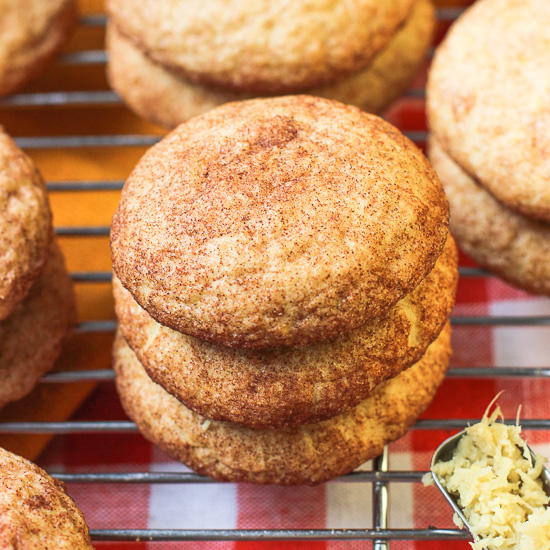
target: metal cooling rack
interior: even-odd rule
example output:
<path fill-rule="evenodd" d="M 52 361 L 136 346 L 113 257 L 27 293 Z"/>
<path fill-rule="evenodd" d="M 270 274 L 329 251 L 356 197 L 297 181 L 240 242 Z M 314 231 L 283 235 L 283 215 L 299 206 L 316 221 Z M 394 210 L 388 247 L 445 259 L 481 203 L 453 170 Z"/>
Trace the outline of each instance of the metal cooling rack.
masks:
<path fill-rule="evenodd" d="M 464 531 L 456 529 L 388 529 L 388 495 L 391 485 L 397 483 L 420 483 L 425 471 L 403 471 L 389 470 L 389 449 L 385 448 L 383 455 L 373 460 L 372 471 L 354 471 L 340 478 L 337 482 L 371 483 L 373 501 L 372 528 L 366 529 L 146 529 L 92 529 L 91 534 L 94 541 L 170 541 L 321 540 L 371 540 L 375 550 L 388 550 L 391 541 L 417 540 L 464 540 L 468 538 Z M 66 482 L 114 484 L 208 484 L 217 482 L 191 472 L 119 472 L 115 473 L 52 473 L 55 478 Z M 60 148 L 141 146 L 150 146 L 160 139 L 154 135 L 93 135 L 82 136 L 20 137 L 16 141 L 24 149 L 53 149 Z M 83 433 L 137 433 L 135 423 L 128 421 L 68 421 L 64 422 L 20 422 L 0 423 L 0 433 L 66 434 Z M 112 91 L 61 92 L 15 94 L 0 101 L 0 108 L 21 106 L 44 107 L 64 105 L 117 104 L 122 100 Z M 448 377 L 487 378 L 550 378 L 550 367 L 500 367 L 481 366 L 468 368 L 450 367 Z M 451 323 L 456 326 L 550 326 L 550 316 L 454 316 Z M 113 370 L 106 369 L 93 371 L 68 371 L 48 374 L 41 381 L 46 384 L 75 383 L 87 381 L 110 382 L 114 380 Z M 86 191 L 117 190 L 122 187 L 123 181 L 66 181 L 47 184 L 50 191 Z M 65 64 L 104 64 L 107 56 L 102 49 L 65 54 L 59 61 Z M 419 420 L 411 429 L 417 430 L 461 429 L 478 419 Z M 66 236 L 106 236 L 110 232 L 107 226 L 91 227 L 56 227 L 56 234 Z M 111 272 L 86 271 L 71 273 L 73 281 L 92 284 L 111 281 Z M 77 328 L 77 332 L 113 332 L 117 326 L 114 320 L 82 322 Z M 550 430 L 550 419 L 524 419 L 521 426 L 530 430 Z M 452 21 L 462 12 L 463 8 L 439 8 L 437 17 L 443 21 Z M 461 267 L 461 277 L 489 277 L 489 273 L 477 268 Z M 92 15 L 82 18 L 82 25 L 97 26 L 106 24 L 103 15 Z M 405 132 L 414 142 L 425 142 L 427 132 Z M 424 97 L 425 89 L 412 89 L 407 92 L 408 97 Z"/>

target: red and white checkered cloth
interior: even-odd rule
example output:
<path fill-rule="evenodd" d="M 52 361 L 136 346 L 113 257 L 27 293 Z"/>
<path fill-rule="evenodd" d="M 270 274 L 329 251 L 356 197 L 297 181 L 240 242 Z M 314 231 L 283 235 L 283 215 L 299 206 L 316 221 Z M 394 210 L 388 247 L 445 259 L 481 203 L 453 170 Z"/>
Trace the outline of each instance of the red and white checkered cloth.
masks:
<path fill-rule="evenodd" d="M 288 488 L 255 486 L 246 484 L 112 485 L 68 485 L 69 491 L 83 510 L 92 528 L 363 528 L 371 526 L 371 486 L 367 483 L 332 482 L 321 486 Z M 171 460 L 136 434 L 86 435 L 56 437 L 39 463 L 55 472 L 112 471 L 180 471 L 185 468 Z M 550 379 L 469 379 L 447 378 L 423 418 L 478 418 L 494 395 L 501 390 L 507 390 L 499 400 L 506 414 L 512 418 L 521 403 L 523 418 L 550 418 Z M 550 361 L 550 327 L 473 327 L 455 327 L 452 366 L 548 366 Z M 550 299 L 532 297 L 511 288 L 495 278 L 464 278 L 460 281 L 455 315 L 550 315 Z M 452 527 L 450 510 L 435 488 L 424 488 L 418 483 L 391 483 L 390 488 L 390 528 Z M 451 432 L 414 430 L 390 447 L 390 468 L 400 470 L 427 470 L 433 449 Z M 347 542 L 261 542 L 149 543 L 149 547 L 161 550 L 188 548 L 235 550 L 304 549 L 354 550 L 372 547 L 369 541 Z M 119 420 L 125 418 L 112 383 L 99 388 L 78 414 L 77 420 Z M 391 549 L 467 549 L 466 542 L 391 542 Z M 527 432 L 528 439 L 540 453 L 550 457 L 550 432 Z M 147 543 L 99 543 L 98 548 L 126 549 L 147 548 Z M 472 265 L 463 258 L 463 264 Z"/>
<path fill-rule="evenodd" d="M 319 486 L 287 488 L 255 486 L 246 484 L 100 485 L 69 484 L 68 489 L 84 512 L 91 528 L 365 528 L 371 526 L 371 486 L 367 483 L 345 483 L 336 481 Z M 184 467 L 174 462 L 137 434 L 84 435 L 58 436 L 38 462 L 52 472 L 181 471 Z M 501 390 L 507 390 L 499 400 L 507 416 L 513 417 L 520 403 L 523 418 L 550 418 L 550 379 L 477 379 L 447 378 L 423 418 L 479 418 L 489 401 Z M 463 327 L 454 328 L 454 345 L 453 366 L 550 366 L 550 327 Z M 529 296 L 508 286 L 495 278 L 463 278 L 459 285 L 455 315 L 550 315 L 550 300 Z M 390 528 L 452 527 L 450 510 L 435 488 L 425 488 L 419 483 L 390 483 Z M 371 548 L 370 541 L 327 542 L 237 542 L 97 543 L 98 548 L 119 550 L 153 548 L 160 550 L 195 548 L 202 550 L 341 549 L 351 550 Z M 398 470 L 427 470 L 433 449 L 452 432 L 414 430 L 390 447 L 390 468 Z M 78 420 L 125 420 L 113 384 L 102 384 L 77 415 Z M 401 102 L 388 116 L 402 130 L 425 130 L 423 101 L 409 99 Z M 468 549 L 467 542 L 391 542 L 391 549 Z M 529 441 L 540 453 L 550 456 L 550 432 L 526 432 Z M 461 265 L 474 265 L 463 256 Z"/>

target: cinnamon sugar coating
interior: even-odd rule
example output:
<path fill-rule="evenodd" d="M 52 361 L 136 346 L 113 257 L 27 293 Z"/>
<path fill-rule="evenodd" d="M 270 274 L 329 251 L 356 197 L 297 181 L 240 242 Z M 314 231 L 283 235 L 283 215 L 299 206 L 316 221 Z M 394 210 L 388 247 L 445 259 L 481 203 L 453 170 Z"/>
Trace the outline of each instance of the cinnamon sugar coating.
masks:
<path fill-rule="evenodd" d="M 186 334 L 228 346 L 256 348 L 286 345 L 302 345 L 337 337 L 388 311 L 397 301 L 414 289 L 433 267 L 447 239 L 448 206 L 440 183 L 424 155 L 394 127 L 377 117 L 331 100 L 304 95 L 228 103 L 178 127 L 144 155 L 126 182 L 112 226 L 111 241 L 114 270 L 139 304 L 158 322 Z"/>
<path fill-rule="evenodd" d="M 15 92 L 45 69 L 52 58 L 66 42 L 77 21 L 76 1 L 72 0 L 0 0 L 0 96 Z"/>
<path fill-rule="evenodd" d="M 388 42 L 409 14 L 414 0 L 350 0 L 343 2 L 320 0 L 280 0 L 276 2 L 263 0 L 108 0 L 108 9 L 119 30 L 152 59 L 180 73 L 192 81 L 250 93 L 293 93 L 328 83 L 365 67 Z"/>
<path fill-rule="evenodd" d="M 25 296 L 34 282 L 41 273 L 47 257 L 49 244 L 52 236 L 51 215 L 44 183 L 32 160 L 20 150 L 9 136 L 0 130 L 0 321 L 8 316 Z"/>
<path fill-rule="evenodd" d="M 450 328 L 448 324 L 420 361 L 394 378 L 380 385 L 370 397 L 346 413 L 328 420 L 295 428 L 256 430 L 225 422 L 209 420 L 191 411 L 149 378 L 135 355 L 120 335 L 115 343 L 114 353 L 117 387 L 126 412 L 138 425 L 142 434 L 176 459 L 181 461 L 200 473 L 223 481 L 242 481 L 288 485 L 321 483 L 350 471 L 379 454 L 385 444 L 401 437 L 428 405 L 443 379 L 450 356 Z"/>
<path fill-rule="evenodd" d="M 482 266 L 514 285 L 533 293 L 550 295 L 550 224 L 536 221 L 517 213 L 498 202 L 487 190 L 464 171 L 443 149 L 433 136 L 430 145 L 430 158 L 441 179 L 448 197 L 451 209 L 451 230 L 457 239 L 462 249 L 478 262 Z"/>
<path fill-rule="evenodd" d="M 42 376 L 52 368 L 61 351 L 61 347 L 71 327 L 76 320 L 76 311 L 71 279 L 66 270 L 61 252 L 56 244 L 52 243 L 49 250 L 49 255 L 44 271 L 32 287 L 28 295 L 16 308 L 8 318 L 0 322 L 0 378 L 3 382 L 0 386 L 0 408 L 7 403 L 21 398 L 30 392 Z"/>
<path fill-rule="evenodd" d="M 431 68 L 427 90 L 429 122 L 433 132 L 442 146 L 465 171 L 470 174 L 500 202 L 513 210 L 544 222 L 550 222 L 550 5 L 547 0 L 480 0 L 465 12 L 452 27 L 437 52 Z"/>
<path fill-rule="evenodd" d="M 374 319 L 339 339 L 297 348 L 286 347 L 263 350 L 238 350 L 201 341 L 158 324 L 138 305 L 115 277 L 114 290 L 117 315 L 121 332 L 147 371 L 150 377 L 189 408 L 210 419 L 223 420 L 258 428 L 299 425 L 323 420 L 350 409 L 368 396 L 383 381 L 394 376 L 420 359 L 446 323 L 452 307 L 458 277 L 456 248 L 451 236 L 435 267 L 416 289 L 399 301 L 384 317 Z"/>
<path fill-rule="evenodd" d="M 152 60 L 135 43 L 120 32 L 114 22 L 110 21 L 107 28 L 107 47 L 109 55 L 108 72 L 110 84 L 131 108 L 145 119 L 172 128 L 194 116 L 201 114 L 226 102 L 250 98 L 252 94 L 213 87 L 193 82 L 178 72 Z M 365 68 L 342 77 L 329 84 L 307 90 L 311 95 L 326 97 L 357 106 L 368 112 L 381 112 L 394 100 L 401 95 L 414 77 L 430 45 L 435 22 L 435 10 L 430 0 L 415 0 L 411 13 L 382 50 L 378 52 Z"/>

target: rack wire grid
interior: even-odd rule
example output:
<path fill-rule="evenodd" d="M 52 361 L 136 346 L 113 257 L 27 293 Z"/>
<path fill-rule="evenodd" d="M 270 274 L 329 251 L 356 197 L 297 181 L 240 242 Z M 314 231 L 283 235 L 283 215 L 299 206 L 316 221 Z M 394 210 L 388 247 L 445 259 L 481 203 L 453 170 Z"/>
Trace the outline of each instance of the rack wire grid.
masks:
<path fill-rule="evenodd" d="M 430 528 L 422 529 L 388 529 L 388 492 L 392 483 L 420 483 L 425 471 L 397 471 L 389 469 L 389 452 L 387 447 L 382 455 L 374 460 L 372 470 L 351 472 L 338 480 L 355 483 L 370 483 L 372 487 L 372 528 L 360 529 L 91 529 L 91 536 L 94 541 L 207 541 L 290 540 L 370 540 L 375 550 L 388 550 L 391 541 L 416 540 L 467 540 L 467 535 L 463 530 Z M 68 482 L 110 484 L 204 484 L 217 482 L 191 472 L 52 473 L 53 477 Z M 24 149 L 57 149 L 61 148 L 149 146 L 160 140 L 158 135 L 101 135 L 79 136 L 64 135 L 47 137 L 20 137 L 15 141 Z M 0 100 L 0 107 L 44 107 L 76 105 L 104 105 L 121 103 L 120 98 L 112 91 L 57 91 L 49 92 L 16 94 Z M 0 422 L 0 433 L 59 434 L 90 433 L 124 433 L 137 431 L 135 424 L 128 421 L 67 421 L 63 422 Z M 464 368 L 450 367 L 448 377 L 489 378 L 550 378 L 550 367 L 496 367 L 481 366 Z M 550 326 L 550 316 L 453 316 L 452 325 L 484 327 L 491 326 Z M 110 382 L 114 380 L 113 370 L 104 370 L 55 372 L 47 375 L 40 381 L 44 384 L 75 383 L 86 381 Z M 120 190 L 123 181 L 64 181 L 47 184 L 49 191 L 101 191 Z M 59 63 L 73 65 L 105 64 L 107 54 L 101 49 L 64 54 Z M 411 428 L 416 430 L 461 429 L 477 419 L 442 419 L 438 420 L 420 420 Z M 108 236 L 109 226 L 90 227 L 56 227 L 56 234 L 62 236 Z M 71 274 L 74 281 L 82 283 L 104 283 L 111 281 L 111 273 L 104 271 L 79 271 Z M 113 332 L 117 323 L 111 320 L 81 322 L 77 328 L 77 332 Z M 550 419 L 524 419 L 521 424 L 526 430 L 550 430 Z M 464 8 L 438 8 L 439 21 L 452 22 Z M 105 24 L 105 15 L 90 15 L 82 18 L 81 23 L 86 26 L 101 26 Z M 489 274 L 478 268 L 461 267 L 461 277 L 489 277 Z M 425 142 L 426 131 L 405 132 L 415 142 Z M 424 88 L 413 88 L 406 93 L 408 97 L 424 97 Z"/>

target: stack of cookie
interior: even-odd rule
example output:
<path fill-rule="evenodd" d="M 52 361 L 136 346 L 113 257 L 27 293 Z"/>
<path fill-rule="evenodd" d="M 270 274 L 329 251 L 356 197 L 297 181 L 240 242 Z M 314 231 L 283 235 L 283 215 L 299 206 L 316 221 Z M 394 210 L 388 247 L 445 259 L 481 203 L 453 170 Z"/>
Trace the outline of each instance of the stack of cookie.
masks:
<path fill-rule="evenodd" d="M 42 72 L 52 58 L 65 43 L 77 21 L 76 0 L 3 0 L 0 9 L 0 96 L 16 91 Z"/>
<path fill-rule="evenodd" d="M 287 484 L 320 482 L 346 473 L 381 451 L 384 444 L 401 436 L 429 403 L 444 375 L 450 352 L 449 314 L 453 303 L 457 276 L 456 251 L 447 226 L 447 204 L 440 184 L 423 154 L 391 125 L 354 107 L 311 96 L 288 96 L 225 104 L 180 126 L 146 153 L 127 180 L 113 222 L 111 240 L 115 276 L 114 287 L 120 330 L 114 351 L 118 390 L 125 408 L 147 438 L 196 470 L 218 479 Z"/>
<path fill-rule="evenodd" d="M 431 0 L 356 0 L 343 3 L 312 0 L 307 2 L 258 0 L 211 0 L 170 2 L 166 0 L 108 0 L 110 17 L 107 36 L 109 59 L 108 72 L 111 85 L 138 114 L 149 120 L 171 127 L 223 103 L 246 98 L 278 94 L 307 93 L 332 98 L 358 106 L 369 112 L 380 112 L 403 93 L 415 75 L 430 45 L 435 21 Z"/>
<path fill-rule="evenodd" d="M 429 119 L 432 131 L 430 156 L 444 184 L 451 205 L 451 228 L 462 248 L 480 264 L 516 286 L 535 293 L 550 295 L 550 3 L 546 0 L 480 0 L 458 20 L 437 52 L 429 79 L 428 94 Z"/>
<path fill-rule="evenodd" d="M 32 162 L 7 135 L 0 131 L 0 379 L 0 407 L 27 394 L 34 386 L 39 378 L 52 367 L 60 352 L 62 343 L 75 317 L 74 301 L 71 282 L 65 268 L 61 252 L 54 242 L 49 205 L 44 184 L 40 175 Z"/>

